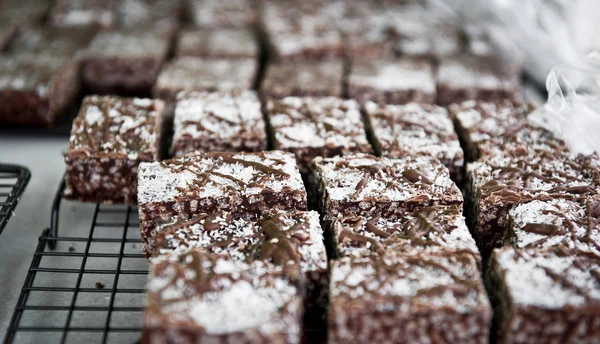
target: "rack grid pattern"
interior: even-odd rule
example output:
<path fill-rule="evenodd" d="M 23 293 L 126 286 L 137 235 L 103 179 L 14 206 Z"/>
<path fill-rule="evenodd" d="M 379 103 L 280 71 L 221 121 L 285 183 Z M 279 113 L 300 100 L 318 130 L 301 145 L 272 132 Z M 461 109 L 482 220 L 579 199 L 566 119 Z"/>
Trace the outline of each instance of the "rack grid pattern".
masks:
<path fill-rule="evenodd" d="M 14 211 L 16 207 L 20 197 L 23 193 L 30 179 L 31 174 L 29 170 L 21 166 L 14 165 L 0 164 L 0 234 L 2 233 Z"/>
<path fill-rule="evenodd" d="M 44 337 L 44 342 L 133 343 L 140 339 L 142 329 L 145 299 L 145 287 L 148 271 L 148 262 L 141 253 L 137 208 L 133 206 L 96 204 L 87 232 L 83 224 L 78 236 L 58 236 L 58 213 L 64 184 L 62 184 L 53 207 L 52 229 L 44 229 L 39 241 L 5 338 L 5 343 L 34 342 Z"/>

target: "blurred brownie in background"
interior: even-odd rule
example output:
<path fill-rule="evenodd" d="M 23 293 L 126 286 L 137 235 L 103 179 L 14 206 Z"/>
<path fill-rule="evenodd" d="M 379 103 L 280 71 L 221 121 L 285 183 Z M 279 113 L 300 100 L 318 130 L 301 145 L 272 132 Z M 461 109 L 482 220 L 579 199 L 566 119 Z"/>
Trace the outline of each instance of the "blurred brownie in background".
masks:
<path fill-rule="evenodd" d="M 80 90 L 80 82 L 77 64 L 67 57 L 59 57 L 42 54 L 20 54 L 0 57 L 0 124 L 12 125 L 50 126 L 67 112 L 75 103 Z"/>
<path fill-rule="evenodd" d="M 54 0 L 2 0 L 0 3 L 0 20 L 3 25 L 35 26 L 38 26 L 43 24 Z"/>
<path fill-rule="evenodd" d="M 327 61 L 284 61 L 268 66 L 261 87 L 261 94 L 266 97 L 271 98 L 283 98 L 289 96 L 297 96 L 301 97 L 308 96 L 316 97 L 321 96 L 334 96 L 341 97 L 343 92 L 344 74 L 344 63 L 340 60 L 331 60 Z"/>
<path fill-rule="evenodd" d="M 171 29 L 159 29 L 155 30 L 139 30 L 105 31 L 98 34 L 90 44 L 84 53 L 82 65 L 82 78 L 84 85 L 89 92 L 100 94 L 140 95 L 149 95 L 169 50 L 172 33 Z"/>
<path fill-rule="evenodd" d="M 154 97 L 172 101 L 176 99 L 179 92 L 184 91 L 205 91 L 248 90 L 253 88 L 255 83 L 258 67 L 257 59 L 251 58 L 227 59 L 211 58 L 180 57 L 168 62 L 162 69 L 154 86 L 153 91 Z"/>
<path fill-rule="evenodd" d="M 179 56 L 208 57 L 221 58 L 254 58 L 258 60 L 259 56 L 259 46 L 256 35 L 251 30 L 244 28 L 227 28 L 223 29 L 196 29 L 186 30 L 180 33 L 174 55 Z"/>
<path fill-rule="evenodd" d="M 115 26 L 117 22 L 117 16 L 116 11 L 118 2 L 115 0 L 56 0 L 53 5 L 48 16 L 48 25 L 56 27 L 68 27 L 73 28 L 87 26 L 95 26 L 105 28 Z"/>
<path fill-rule="evenodd" d="M 126 28 L 138 28 L 142 27 L 151 28 L 175 28 L 179 26 L 182 19 L 184 8 L 184 0 L 120 0 L 117 8 L 118 26 Z"/>
<path fill-rule="evenodd" d="M 189 0 L 190 20 L 196 27 L 205 28 L 242 28 L 250 26 L 254 24 L 256 20 L 256 0 Z"/>
<path fill-rule="evenodd" d="M 35 54 L 45 54 L 69 57 L 76 55 L 86 48 L 97 32 L 96 28 L 81 28 L 77 29 L 65 28 L 52 28 L 50 27 L 40 28 L 29 27 L 20 29 L 7 49 L 7 53 L 12 54 L 30 53 Z"/>

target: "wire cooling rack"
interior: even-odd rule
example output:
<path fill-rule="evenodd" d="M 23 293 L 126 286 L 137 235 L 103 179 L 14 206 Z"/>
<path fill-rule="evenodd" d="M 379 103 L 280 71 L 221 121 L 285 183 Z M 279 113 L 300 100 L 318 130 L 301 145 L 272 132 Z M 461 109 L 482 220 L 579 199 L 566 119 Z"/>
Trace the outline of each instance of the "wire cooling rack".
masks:
<path fill-rule="evenodd" d="M 5 343 L 118 343 L 135 343 L 141 336 L 145 298 L 145 287 L 148 271 L 148 262 L 141 253 L 138 216 L 136 207 L 121 205 L 86 204 L 62 200 L 64 181 L 60 186 L 53 205 L 51 227 L 44 230 L 41 235 L 5 337 Z M 60 211 L 61 203 L 73 213 L 82 213 L 87 205 L 91 215 L 87 223 L 81 223 L 75 228 L 59 228 L 70 236 L 59 236 L 58 218 L 69 214 Z"/>
<path fill-rule="evenodd" d="M 0 164 L 0 234 L 1 234 L 13 213 L 21 195 L 22 195 L 30 179 L 31 174 L 27 168 L 20 166 L 14 165 Z"/>

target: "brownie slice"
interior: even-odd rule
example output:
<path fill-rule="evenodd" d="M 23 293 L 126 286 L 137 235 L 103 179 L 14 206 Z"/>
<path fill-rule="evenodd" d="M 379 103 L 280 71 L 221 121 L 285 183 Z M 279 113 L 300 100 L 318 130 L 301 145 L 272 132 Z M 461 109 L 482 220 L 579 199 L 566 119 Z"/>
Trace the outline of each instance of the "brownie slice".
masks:
<path fill-rule="evenodd" d="M 199 250 L 193 250 L 183 255 L 162 256 L 153 261 L 151 265 L 143 339 L 147 343 L 299 343 L 301 336 L 301 321 L 303 312 L 301 288 L 303 284 L 296 267 L 284 267 L 258 261 L 249 264 L 233 261 L 229 257 L 205 253 Z"/>
<path fill-rule="evenodd" d="M 131 28 L 139 28 L 144 27 L 149 28 L 153 27 L 170 28 L 174 28 L 178 27 L 183 16 L 183 12 L 185 8 L 184 0 L 120 0 L 117 9 L 117 13 L 118 23 L 120 27 Z"/>
<path fill-rule="evenodd" d="M 510 210 L 508 215 L 506 236 L 503 240 L 505 244 L 520 248 L 535 248 L 540 249 L 555 246 L 561 246 L 569 249 L 592 250 L 600 254 L 600 200 L 597 196 L 578 202 L 562 199 L 554 199 L 546 201 L 534 201 L 519 205 Z"/>
<path fill-rule="evenodd" d="M 4 25 L 0 26 L 0 53 L 4 52 L 7 48 L 13 39 L 14 36 L 17 31 L 17 26 L 15 25 Z"/>
<path fill-rule="evenodd" d="M 257 60 L 250 58 L 229 59 L 207 58 L 181 57 L 173 60 L 164 66 L 159 75 L 156 83 L 153 89 L 153 94 L 155 97 L 171 101 L 176 99 L 177 94 L 182 91 L 207 91 L 248 90 L 253 88 L 258 70 Z"/>
<path fill-rule="evenodd" d="M 132 98 L 123 98 L 112 96 L 89 96 L 84 99 L 78 117 L 74 120 L 65 161 L 67 166 L 65 198 L 83 201 L 109 203 L 135 203 L 137 198 L 137 173 L 139 162 L 155 161 L 159 159 L 159 143 L 161 138 L 160 125 L 165 103 L 159 100 Z"/>
<path fill-rule="evenodd" d="M 105 31 L 98 34 L 86 49 L 82 64 L 82 81 L 90 92 L 103 94 L 122 94 L 145 95 L 149 94 L 156 80 L 162 64 L 165 60 L 170 48 L 170 31 L 161 29 L 140 31 L 133 30 L 117 31 Z"/>
<path fill-rule="evenodd" d="M 264 79 L 261 86 L 261 92 L 264 96 L 274 98 L 282 98 L 290 96 L 312 96 L 316 97 L 321 96 L 333 96 L 342 97 L 344 77 L 344 65 L 342 60 L 333 60 L 331 61 L 304 61 L 296 62 L 290 61 L 273 64 L 267 67 Z"/>
<path fill-rule="evenodd" d="M 228 59 L 233 58 L 250 58 L 258 60 L 259 56 L 259 46 L 256 35 L 250 30 L 245 28 L 228 28 L 223 29 L 202 29 L 186 30 L 180 33 L 175 54 L 177 56 L 208 57 Z"/>
<path fill-rule="evenodd" d="M 11 54 L 20 54 L 24 53 L 57 55 L 66 57 L 77 56 L 79 52 L 86 48 L 96 33 L 96 29 L 90 28 L 83 28 L 75 30 L 72 29 L 43 27 L 43 28 L 35 27 L 20 29 L 11 44 L 7 52 Z"/>
<path fill-rule="evenodd" d="M 521 70 L 519 66 L 505 62 L 493 57 L 483 56 L 462 55 L 462 56 L 443 58 L 440 63 L 437 74 L 437 102 L 441 105 L 448 105 L 454 103 L 458 103 L 469 100 L 499 101 L 505 99 L 516 101 L 521 101 Z"/>
<path fill-rule="evenodd" d="M 63 116 L 76 102 L 80 89 L 79 74 L 77 64 L 65 57 L 57 57 L 44 54 L 20 54 L 0 57 L 0 123 L 9 126 L 19 125 L 36 126 L 50 126 Z"/>
<path fill-rule="evenodd" d="M 412 103 L 404 105 L 380 105 L 369 101 L 364 106 L 370 128 L 374 135 L 373 140 L 376 154 L 389 157 L 399 157 L 410 155 L 428 154 L 439 158 L 448 168 L 452 179 L 457 182 L 462 181 L 462 171 L 464 163 L 464 156 L 458 137 L 454 131 L 454 127 L 446 109 L 433 105 Z"/>
<path fill-rule="evenodd" d="M 354 98 L 362 102 L 371 101 L 388 104 L 403 104 L 411 102 L 428 103 L 435 103 L 436 92 L 432 66 L 427 60 L 405 59 L 371 59 L 367 60 L 354 61 L 348 79 L 348 94 L 350 98 Z"/>
<path fill-rule="evenodd" d="M 243 28 L 256 23 L 255 2 L 251 0 L 230 0 L 226 1 L 212 0 L 189 0 L 191 21 L 195 26 L 203 28 Z"/>
<path fill-rule="evenodd" d="M 558 156 L 498 156 L 483 162 L 470 163 L 467 167 L 467 216 L 472 221 L 471 226 L 479 245 L 485 252 L 502 243 L 505 233 L 508 212 L 517 205 L 536 200 L 544 201 L 556 199 L 583 200 L 586 196 L 596 194 L 599 190 L 598 177 L 599 167 L 593 162 L 598 158 L 593 156 L 580 156 L 573 158 Z"/>
<path fill-rule="evenodd" d="M 389 255 L 385 257 L 355 259 L 345 258 L 333 261 L 331 270 L 328 343 L 367 343 L 400 342 L 415 343 L 487 343 L 492 314 L 490 306 L 475 258 L 471 254 L 461 253 L 431 256 L 427 253 L 412 255 Z"/>
<path fill-rule="evenodd" d="M 600 303 L 600 256 L 589 252 L 578 252 L 557 248 L 544 250 L 504 248 L 495 250 L 490 263 L 489 276 L 497 321 L 498 343 L 596 343 L 600 341 L 600 311 L 597 305 Z"/>
<path fill-rule="evenodd" d="M 244 151 L 263 151 L 267 149 L 267 136 L 259 99 L 253 91 L 234 90 L 210 93 L 193 91 L 180 93 L 175 109 L 174 128 L 174 134 L 172 150 L 174 156 L 182 156 L 188 153 L 194 152 L 231 151 L 237 152 Z"/>
<path fill-rule="evenodd" d="M 291 152 L 295 154 L 302 173 L 308 173 L 310 162 L 316 157 L 330 157 L 354 152 L 371 153 L 372 149 L 368 141 L 363 125 L 359 106 L 356 101 L 333 97 L 303 97 L 287 97 L 280 100 L 268 100 L 266 104 L 266 111 L 271 130 L 275 148 Z"/>
<path fill-rule="evenodd" d="M 306 192 L 293 155 L 279 151 L 269 151 L 254 153 L 206 153 L 191 155 L 155 163 L 144 163 L 140 165 L 138 196 L 139 204 L 140 228 L 143 233 L 151 233 L 144 238 L 153 237 L 157 230 L 167 225 L 192 219 L 199 213 L 211 213 L 217 210 L 231 212 L 235 218 L 241 217 L 254 218 L 279 211 L 306 210 Z"/>
<path fill-rule="evenodd" d="M 316 157 L 311 164 L 314 173 L 313 180 L 319 192 L 320 205 L 326 221 L 331 221 L 336 218 L 351 216 L 366 216 L 377 214 L 390 219 L 401 217 L 419 208 L 435 205 L 462 205 L 463 199 L 460 191 L 450 178 L 448 170 L 437 158 L 428 156 L 409 156 L 398 159 L 380 158 L 365 154 L 352 154 L 341 157 L 325 158 Z"/>
<path fill-rule="evenodd" d="M 61 27 L 78 28 L 84 26 L 95 26 L 105 28 L 114 26 L 117 22 L 117 0 L 56 0 L 53 5 L 48 16 L 48 25 L 56 27 Z"/>

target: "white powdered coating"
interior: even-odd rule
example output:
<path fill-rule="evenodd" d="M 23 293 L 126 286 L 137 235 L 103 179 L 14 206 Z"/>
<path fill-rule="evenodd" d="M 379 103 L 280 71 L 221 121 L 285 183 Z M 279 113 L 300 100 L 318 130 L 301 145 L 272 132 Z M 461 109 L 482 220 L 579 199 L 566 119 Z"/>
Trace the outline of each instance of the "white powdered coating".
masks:
<path fill-rule="evenodd" d="M 242 58 L 233 60 L 187 57 L 183 57 L 176 59 L 165 66 L 160 73 L 155 88 L 160 89 L 191 90 L 222 90 L 245 89 L 251 89 L 257 68 L 255 59 L 249 58 Z"/>
<path fill-rule="evenodd" d="M 460 124 L 469 134 L 469 138 L 471 142 L 478 142 L 491 139 L 502 135 L 512 128 L 523 124 L 524 120 L 520 114 L 521 109 L 516 107 L 509 102 L 499 103 L 485 102 L 467 101 L 457 105 L 453 105 L 449 108 Z"/>
<path fill-rule="evenodd" d="M 474 59 L 443 59 L 438 69 L 438 83 L 451 88 L 473 88 L 489 90 L 511 90 L 518 87 L 518 74 L 514 72 L 514 66 L 507 66 L 500 72 L 499 66 L 497 71 L 488 65 L 499 62 L 480 60 Z"/>
<path fill-rule="evenodd" d="M 54 3 L 54 6 L 49 16 L 50 26 L 66 27 L 89 26 L 95 24 L 99 24 L 104 27 L 110 27 L 115 21 L 116 17 L 114 9 L 114 2 L 110 0 L 100 1 L 78 0 L 59 0 Z"/>
<path fill-rule="evenodd" d="M 158 58 L 162 59 L 167 53 L 169 36 L 164 32 L 160 30 L 149 30 L 147 31 L 105 31 L 98 34 L 92 41 L 84 53 L 88 58 L 107 57 L 125 57 L 148 58 Z"/>
<path fill-rule="evenodd" d="M 358 201 L 369 200 L 406 201 L 418 196 L 424 196 L 436 202 L 445 197 L 449 197 L 455 200 L 460 193 L 458 188 L 450 178 L 447 168 L 441 164 L 437 158 L 427 156 L 407 157 L 397 159 L 379 158 L 364 154 L 352 154 L 347 156 L 324 159 L 317 157 L 313 162 L 316 167 L 315 172 L 326 187 L 327 198 L 334 201 Z M 396 171 L 396 175 L 401 175 L 406 170 L 417 170 L 425 177 L 434 183 L 426 190 L 421 189 L 420 183 L 402 183 L 402 187 L 398 188 L 387 187 L 387 182 L 401 183 L 397 177 L 379 172 L 377 178 L 371 177 L 361 191 L 357 194 L 355 189 L 365 176 L 365 171 L 352 167 L 356 166 L 373 166 L 390 167 Z M 344 162 L 348 162 L 349 167 L 337 166 Z"/>
<path fill-rule="evenodd" d="M 375 135 L 379 141 L 384 154 L 394 150 L 398 150 L 412 154 L 425 153 L 446 160 L 462 159 L 463 153 L 458 138 L 455 134 L 453 124 L 447 112 L 444 108 L 436 106 L 425 106 L 414 103 L 403 105 L 379 105 L 370 101 L 365 104 L 365 110 L 370 118 Z"/>
<path fill-rule="evenodd" d="M 429 93 L 434 93 L 436 89 L 435 82 L 431 65 L 427 62 L 407 59 L 400 59 L 398 60 L 375 60 L 359 62 L 353 65 L 349 78 L 349 85 L 363 86 L 385 91 L 406 90 L 417 90 Z"/>
<path fill-rule="evenodd" d="M 454 260 L 451 256 L 436 256 L 429 258 L 424 258 L 425 265 L 407 261 L 405 256 L 389 256 L 375 261 L 368 258 L 362 259 L 344 258 L 334 261 L 331 269 L 330 293 L 333 303 L 338 296 L 352 301 L 362 299 L 371 301 L 376 298 L 400 297 L 403 302 L 397 307 L 392 308 L 386 307 L 388 311 L 410 312 L 413 307 L 428 307 L 441 308 L 448 307 L 458 312 L 463 313 L 471 312 L 475 308 L 489 308 L 489 303 L 475 261 L 471 259 L 467 262 Z M 453 286 L 462 290 L 466 282 L 477 285 L 477 289 L 465 288 L 465 294 L 453 293 Z M 392 269 L 392 273 L 386 273 L 386 268 L 381 268 L 377 274 L 374 264 L 386 265 Z M 439 288 L 443 290 L 447 287 L 442 293 L 427 293 L 428 290 Z M 426 264 L 430 259 L 435 264 Z"/>
<path fill-rule="evenodd" d="M 229 0 L 225 1 L 205 0 L 192 0 L 190 3 L 191 18 L 195 25 L 199 27 L 221 28 L 226 27 L 246 27 L 249 23 L 249 18 L 251 6 L 250 2 L 246 0 Z"/>
<path fill-rule="evenodd" d="M 233 138 L 247 131 L 256 133 L 257 137 L 265 137 L 265 128 L 262 116 L 260 102 L 255 92 L 251 91 L 241 91 L 239 92 L 193 92 L 182 95 L 176 104 L 174 122 L 174 142 L 180 140 L 182 136 L 194 138 L 217 138 L 224 139 Z"/>
<path fill-rule="evenodd" d="M 232 58 L 239 57 L 250 57 L 258 55 L 258 46 L 254 36 L 248 29 L 223 28 L 215 30 L 209 29 L 205 29 L 188 31 L 184 31 L 180 36 L 176 55 L 181 56 L 220 57 Z"/>
<path fill-rule="evenodd" d="M 507 291 L 512 302 L 520 306 L 530 305 L 551 310 L 571 306 L 578 307 L 600 302 L 600 282 L 593 273 L 600 274 L 600 256 L 593 258 L 586 258 L 573 255 L 556 255 L 551 252 L 546 253 L 542 251 L 506 248 L 495 250 L 493 259 L 497 265 L 498 274 L 504 277 L 502 282 L 506 285 Z M 583 267 L 579 268 L 574 264 L 574 260 L 581 260 Z M 551 276 L 551 274 L 558 276 L 565 282 L 558 281 Z M 576 288 L 583 291 L 585 295 L 574 289 Z"/>
<path fill-rule="evenodd" d="M 362 122 L 359 104 L 353 100 L 346 100 L 335 97 L 287 97 L 279 101 L 270 101 L 267 105 L 270 121 L 275 133 L 276 145 L 281 149 L 300 147 L 360 147 L 369 145 Z M 281 109 L 284 112 L 276 112 Z"/>
<path fill-rule="evenodd" d="M 68 60 L 64 58 L 51 56 L 44 54 L 18 54 L 16 55 L 6 56 L 0 57 L 0 90 L 13 91 L 32 91 L 41 97 L 48 97 L 52 85 L 52 78 L 58 75 L 61 68 L 67 65 Z"/>
<path fill-rule="evenodd" d="M 92 105 L 85 109 L 84 117 L 86 122 L 88 126 L 89 125 L 101 124 L 104 120 L 104 115 L 100 109 L 96 106 Z"/>
<path fill-rule="evenodd" d="M 304 244 L 299 246 L 299 250 L 301 257 L 300 267 L 302 271 L 306 272 L 311 271 L 326 270 L 328 265 L 326 251 L 323 236 L 323 231 L 321 227 L 319 213 L 315 211 L 310 211 L 306 212 L 298 212 L 295 214 L 302 214 L 304 219 L 308 220 L 308 230 L 309 240 Z M 294 216 L 282 216 L 285 222 L 289 222 L 288 228 L 283 229 L 287 230 L 296 223 Z"/>
<path fill-rule="evenodd" d="M 191 187 L 194 181 L 199 179 L 198 175 L 216 166 L 216 171 L 221 174 L 233 177 L 247 183 L 256 178 L 265 176 L 265 173 L 251 166 L 245 166 L 238 163 L 225 163 L 221 160 L 205 155 L 190 155 L 172 160 L 182 163 L 187 162 L 193 163 L 188 169 L 177 172 L 168 167 L 164 167 L 163 164 L 169 165 L 169 160 L 159 163 L 144 163 L 140 164 L 138 176 L 138 204 L 169 202 L 173 201 L 178 197 L 193 194 L 200 198 L 223 197 L 227 195 L 224 190 L 227 185 L 246 197 L 257 195 L 266 190 L 276 193 L 281 192 L 284 186 L 296 191 L 305 189 L 293 154 L 280 151 L 270 151 L 261 153 L 241 153 L 232 156 L 235 158 L 248 161 L 253 161 L 279 170 L 287 174 L 290 178 L 269 178 L 265 183 L 264 187 L 240 188 L 237 183 L 229 179 L 213 175 L 202 189 L 193 191 Z M 278 160 L 284 162 L 283 166 L 277 164 Z M 265 158 L 261 157 L 263 153 Z"/>

